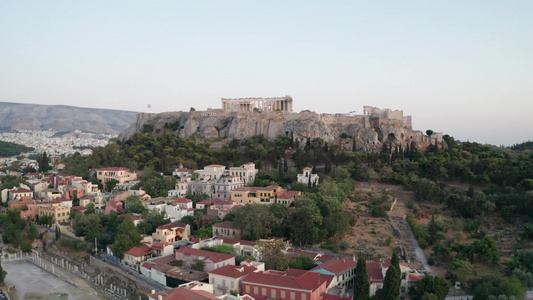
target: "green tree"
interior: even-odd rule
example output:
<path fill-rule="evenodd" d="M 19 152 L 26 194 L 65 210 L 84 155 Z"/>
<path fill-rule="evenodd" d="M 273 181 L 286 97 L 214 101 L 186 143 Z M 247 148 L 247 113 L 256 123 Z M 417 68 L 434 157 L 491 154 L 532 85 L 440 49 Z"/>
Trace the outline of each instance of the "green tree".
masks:
<path fill-rule="evenodd" d="M 21 243 L 21 250 L 22 252 L 27 253 L 31 252 L 31 251 L 33 247 L 32 248 L 32 243 L 28 241 L 25 241 Z"/>
<path fill-rule="evenodd" d="M 113 244 L 111 246 L 111 250 L 113 251 L 113 255 L 118 258 L 123 259 L 125 252 L 129 250 L 133 247 L 137 247 L 141 245 L 142 236 L 139 233 L 132 220 L 127 218 L 118 226 L 117 231 L 118 233 Z"/>
<path fill-rule="evenodd" d="M 399 264 L 399 258 L 395 250 L 391 259 L 391 264 L 386 272 L 382 291 L 382 295 L 381 299 L 394 300 L 399 299 L 401 282 L 401 272 Z"/>
<path fill-rule="evenodd" d="M 203 260 L 197 259 L 193 265 L 192 264 L 191 268 L 198 271 L 204 271 L 204 268 L 205 264 Z"/>
<path fill-rule="evenodd" d="M 91 214 L 95 214 L 95 207 L 94 203 L 88 203 L 86 207 L 87 209 L 84 214 L 87 215 Z"/>
<path fill-rule="evenodd" d="M 37 238 L 38 233 L 37 228 L 34 222 L 30 222 L 30 226 L 28 236 L 29 239 L 33 241 L 36 237 Z"/>
<path fill-rule="evenodd" d="M 305 255 L 301 255 L 296 258 L 292 259 L 289 263 L 289 267 L 294 269 L 309 270 L 315 267 L 316 266 L 313 260 L 309 257 Z"/>
<path fill-rule="evenodd" d="M 429 297 L 429 294 L 433 295 L 436 298 L 434 299 L 443 300 L 448 294 L 450 286 L 448 282 L 444 279 L 440 277 L 436 277 L 428 275 L 424 277 L 419 281 L 417 282 L 415 286 L 411 286 L 409 290 L 409 294 L 413 300 L 421 300 Z"/>
<path fill-rule="evenodd" d="M 283 251 L 285 250 L 286 246 L 284 242 L 280 240 L 272 240 L 270 241 L 261 241 L 257 243 L 258 250 L 258 257 L 260 257 L 260 260 L 265 263 L 265 269 L 268 269 L 284 271 L 288 268 L 288 261 Z"/>
<path fill-rule="evenodd" d="M 111 179 L 113 180 L 108 181 L 105 183 L 106 191 L 110 192 L 111 191 L 112 191 L 119 182 L 119 181 L 115 179 Z"/>
<path fill-rule="evenodd" d="M 133 195 L 128 197 L 125 201 L 126 214 L 127 213 L 142 213 L 147 210 L 144 206 L 140 197 L 135 195 Z"/>
<path fill-rule="evenodd" d="M 319 209 L 313 201 L 304 197 L 302 196 L 299 200 L 295 201 L 296 210 L 289 216 L 289 234 L 293 243 L 300 245 L 307 245 L 316 243 L 320 238 L 321 229 L 323 218 Z"/>
<path fill-rule="evenodd" d="M 366 260 L 363 255 L 360 255 L 357 262 L 356 271 L 354 282 L 354 300 L 369 300 L 370 285 L 368 280 L 368 276 L 366 268 Z"/>

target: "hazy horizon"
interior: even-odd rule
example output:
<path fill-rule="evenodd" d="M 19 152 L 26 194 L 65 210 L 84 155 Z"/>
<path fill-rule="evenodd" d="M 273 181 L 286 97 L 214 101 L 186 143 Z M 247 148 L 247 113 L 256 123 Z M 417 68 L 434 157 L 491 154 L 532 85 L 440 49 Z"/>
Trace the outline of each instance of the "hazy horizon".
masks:
<path fill-rule="evenodd" d="M 148 112 L 201 110 L 220 107 L 220 98 L 293 96 L 295 112 L 307 109 L 319 113 L 342 113 L 354 111 L 361 115 L 364 105 L 401 110 L 413 118 L 413 128 L 424 132 L 428 129 L 450 135 L 460 140 L 501 145 L 510 145 L 532 139 L 533 79 L 533 2 L 525 1 L 456 1 L 359 2 L 339 1 L 324 3 L 315 1 L 269 2 L 235 1 L 218 2 L 148 1 L 82 2 L 56 1 L 3 1 L 0 7 L 0 102 L 8 102 L 74 106 Z"/>

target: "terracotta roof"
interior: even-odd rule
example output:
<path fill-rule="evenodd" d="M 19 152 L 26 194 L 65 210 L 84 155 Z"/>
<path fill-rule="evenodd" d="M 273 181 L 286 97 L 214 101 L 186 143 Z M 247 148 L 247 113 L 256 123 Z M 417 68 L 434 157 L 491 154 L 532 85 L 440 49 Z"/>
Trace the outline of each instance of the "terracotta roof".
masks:
<path fill-rule="evenodd" d="M 384 278 L 383 275 L 380 262 L 373 261 L 369 261 L 366 265 L 366 268 L 368 276 L 369 282 L 382 282 Z"/>
<path fill-rule="evenodd" d="M 151 248 L 155 250 L 163 250 L 165 246 L 170 245 L 171 245 L 171 243 L 155 242 L 153 244 L 152 242 Z"/>
<path fill-rule="evenodd" d="M 173 223 L 170 223 L 157 227 L 157 229 L 165 229 L 182 228 L 186 228 L 187 224 L 183 223 L 175 222 L 171 222 Z"/>
<path fill-rule="evenodd" d="M 146 244 L 141 245 L 143 246 L 138 247 L 134 247 L 124 253 L 132 256 L 139 257 L 150 255 L 152 251 L 151 250 Z"/>
<path fill-rule="evenodd" d="M 212 274 L 233 278 L 239 278 L 253 272 L 257 270 L 255 267 L 247 266 L 239 266 L 227 265 L 209 272 L 207 273 Z"/>
<path fill-rule="evenodd" d="M 139 216 L 131 215 L 130 218 L 134 221 L 139 220 L 142 218 Z"/>
<path fill-rule="evenodd" d="M 422 276 L 421 276 L 414 274 L 409 274 L 409 282 L 417 282 L 422 279 Z"/>
<path fill-rule="evenodd" d="M 11 193 L 34 193 L 31 190 L 23 188 L 17 188 L 16 190 L 8 191 Z"/>
<path fill-rule="evenodd" d="M 173 202 L 176 203 L 192 203 L 192 200 L 185 198 L 175 198 Z"/>
<path fill-rule="evenodd" d="M 356 262 L 349 258 L 339 258 L 327 261 L 320 265 L 310 270 L 314 271 L 322 269 L 326 270 L 337 275 L 345 274 L 348 270 L 355 269 L 356 265 Z"/>
<path fill-rule="evenodd" d="M 236 222 L 232 221 L 226 221 L 212 225 L 212 227 L 222 228 L 233 229 L 238 229 L 236 225 Z"/>
<path fill-rule="evenodd" d="M 302 289 L 310 291 L 314 291 L 326 282 L 326 286 L 333 280 L 334 276 L 301 270 L 292 269 L 288 268 L 286 272 L 273 271 L 271 270 L 264 272 L 249 273 L 242 281 L 244 283 L 263 285 L 270 285 L 282 288 L 295 289 Z"/>
<path fill-rule="evenodd" d="M 323 263 L 336 258 L 336 256 L 331 255 L 327 254 L 323 254 L 323 255 L 319 257 L 316 261 L 318 262 L 322 262 Z"/>
<path fill-rule="evenodd" d="M 87 208 L 82 206 L 73 206 L 72 208 L 71 206 L 71 211 L 83 211 L 87 210 Z"/>
<path fill-rule="evenodd" d="M 143 263 L 142 266 L 148 269 L 150 269 L 154 268 L 159 271 L 158 266 L 165 266 L 165 265 L 171 268 L 172 266 L 169 265 L 171 262 L 176 261 L 175 255 L 174 254 L 170 254 L 170 255 L 159 257 L 155 259 L 152 259 L 148 261 Z"/>
<path fill-rule="evenodd" d="M 304 170 L 312 170 L 312 168 L 308 167 L 304 168 L 302 169 Z"/>
<path fill-rule="evenodd" d="M 206 205 L 213 204 L 229 204 L 232 202 L 228 200 L 222 200 L 218 198 L 214 198 L 212 199 L 204 200 L 197 203 L 198 204 L 202 204 Z"/>

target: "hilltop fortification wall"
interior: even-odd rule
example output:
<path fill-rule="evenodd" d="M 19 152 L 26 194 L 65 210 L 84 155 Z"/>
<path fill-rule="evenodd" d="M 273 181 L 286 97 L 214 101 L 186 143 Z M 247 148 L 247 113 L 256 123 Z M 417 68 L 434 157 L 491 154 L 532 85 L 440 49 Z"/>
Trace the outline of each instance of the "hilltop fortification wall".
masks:
<path fill-rule="evenodd" d="M 378 108 L 365 106 L 363 115 L 331 114 L 320 114 L 310 111 L 303 111 L 299 113 L 289 113 L 285 111 L 231 111 L 219 109 L 213 109 L 205 111 L 175 112 L 168 112 L 157 114 L 140 113 L 137 117 L 137 121 L 118 137 L 122 139 L 127 139 L 137 132 L 142 131 L 144 124 L 152 124 L 155 132 L 168 132 L 169 128 L 183 138 L 193 137 L 205 140 L 220 140 L 245 139 L 257 135 L 263 135 L 268 139 L 274 139 L 280 136 L 292 136 L 302 144 L 308 139 L 319 137 L 330 143 L 335 142 L 343 133 L 356 138 L 357 144 L 366 149 L 379 148 L 383 143 L 404 144 L 415 142 L 420 145 L 434 143 L 435 139 L 442 144 L 442 134 L 434 133 L 430 138 L 420 131 L 412 130 L 412 116 L 404 116 L 402 111 Z"/>

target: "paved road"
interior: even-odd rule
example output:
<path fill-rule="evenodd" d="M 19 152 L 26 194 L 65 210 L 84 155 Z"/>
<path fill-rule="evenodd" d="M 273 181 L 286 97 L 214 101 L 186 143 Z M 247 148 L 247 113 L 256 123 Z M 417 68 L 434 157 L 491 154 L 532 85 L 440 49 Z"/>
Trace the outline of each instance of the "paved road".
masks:
<path fill-rule="evenodd" d="M 425 255 L 423 251 L 415 237 L 406 219 L 406 215 L 402 217 L 402 222 L 407 226 L 408 230 L 408 235 L 414 249 L 414 253 L 417 259 L 423 266 L 425 270 L 428 274 L 433 274 L 432 270 L 428 263 Z"/>
<path fill-rule="evenodd" d="M 140 281 L 146 283 L 152 290 L 161 291 L 167 289 L 167 287 L 163 285 L 158 282 L 151 279 L 124 265 L 116 262 L 108 258 L 107 255 L 101 255 L 101 257 L 93 256 L 95 258 L 109 265 L 117 268 L 121 270 L 124 274 L 124 275 L 129 277 L 134 280 Z"/>

